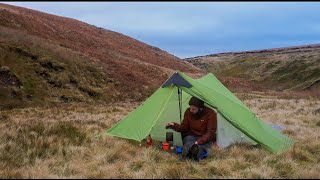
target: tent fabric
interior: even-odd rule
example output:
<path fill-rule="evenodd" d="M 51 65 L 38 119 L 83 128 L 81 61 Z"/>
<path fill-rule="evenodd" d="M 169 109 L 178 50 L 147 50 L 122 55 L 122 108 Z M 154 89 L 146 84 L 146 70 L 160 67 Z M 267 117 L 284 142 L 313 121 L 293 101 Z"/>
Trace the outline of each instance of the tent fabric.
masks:
<path fill-rule="evenodd" d="M 245 143 L 253 145 L 254 145 L 258 144 L 252 140 L 251 139 L 236 128 L 231 125 L 219 112 L 217 115 L 217 121 L 218 119 L 217 126 L 217 143 L 218 147 L 222 148 L 226 148 L 231 145 L 235 143 Z"/>
<path fill-rule="evenodd" d="M 162 87 L 166 87 L 170 85 L 182 86 L 185 87 L 189 88 L 193 86 L 189 83 L 177 73 L 174 73 L 164 84 Z"/>
<path fill-rule="evenodd" d="M 171 86 L 166 88 L 160 88 L 135 110 L 132 112 L 125 118 L 117 123 L 107 131 L 107 134 L 119 137 L 140 141 L 146 138 L 146 137 L 152 129 L 152 128 L 156 123 L 163 112 L 165 108 L 174 94 L 174 90 L 178 88 Z M 171 121 L 175 122 L 180 123 L 179 119 L 175 117 L 172 117 Z M 178 111 L 176 113 L 178 116 Z M 170 113 L 173 114 L 175 113 Z"/>
<path fill-rule="evenodd" d="M 177 146 L 182 144 L 180 133 L 175 132 L 164 128 L 167 122 L 174 122 L 181 123 L 180 116 L 188 107 L 188 102 L 191 97 L 194 96 L 204 101 L 207 106 L 214 109 L 218 112 L 218 128 L 220 126 L 220 130 L 218 129 L 218 140 L 223 143 L 222 148 L 238 141 L 247 140 L 245 141 L 259 144 L 271 152 L 279 152 L 287 150 L 294 143 L 292 139 L 274 129 L 269 125 L 257 117 L 255 113 L 253 112 L 232 93 L 211 73 L 199 79 L 194 79 L 181 72 L 177 71 L 163 85 L 141 105 L 135 110 L 108 130 L 105 132 L 109 135 L 141 141 L 149 134 L 156 140 L 165 141 L 165 132 L 169 131 L 174 132 L 174 142 Z M 180 99 L 182 107 L 181 112 L 179 109 L 179 99 Z M 178 89 L 182 90 L 182 94 L 179 98 Z M 224 130 L 224 136 L 221 130 L 222 126 Z M 184 82 L 183 84 L 178 82 Z M 187 86 L 184 84 L 190 84 Z"/>

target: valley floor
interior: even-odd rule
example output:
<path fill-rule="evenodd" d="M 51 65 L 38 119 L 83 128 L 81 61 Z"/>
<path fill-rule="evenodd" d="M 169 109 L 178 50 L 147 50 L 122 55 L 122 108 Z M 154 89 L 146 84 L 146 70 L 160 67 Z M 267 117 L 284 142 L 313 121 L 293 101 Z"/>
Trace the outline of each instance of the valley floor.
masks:
<path fill-rule="evenodd" d="M 136 142 L 108 136 L 94 137 L 98 134 L 103 132 L 121 119 L 141 103 L 118 103 L 111 106 L 89 106 L 77 104 L 51 108 L 29 108 L 0 111 L 0 178 L 320 178 L 320 101 L 316 98 L 294 98 L 256 93 L 249 94 L 235 94 L 262 119 L 269 123 L 286 126 L 284 133 L 293 138 L 296 142 L 294 149 L 281 154 L 272 154 L 264 149 L 254 148 L 242 145 L 236 145 L 224 150 L 213 148 L 209 157 L 199 163 L 178 161 L 178 156 L 171 155 L 156 148 L 148 149 Z"/>

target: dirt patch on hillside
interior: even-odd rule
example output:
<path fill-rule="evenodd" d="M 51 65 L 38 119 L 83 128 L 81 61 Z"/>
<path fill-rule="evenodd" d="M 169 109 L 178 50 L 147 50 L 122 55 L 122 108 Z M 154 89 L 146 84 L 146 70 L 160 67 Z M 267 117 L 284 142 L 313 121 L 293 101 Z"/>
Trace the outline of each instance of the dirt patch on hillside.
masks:
<path fill-rule="evenodd" d="M 19 87 L 21 84 L 20 80 L 13 74 L 11 73 L 9 68 L 5 66 L 0 68 L 0 85 L 3 86 L 15 86 Z"/>

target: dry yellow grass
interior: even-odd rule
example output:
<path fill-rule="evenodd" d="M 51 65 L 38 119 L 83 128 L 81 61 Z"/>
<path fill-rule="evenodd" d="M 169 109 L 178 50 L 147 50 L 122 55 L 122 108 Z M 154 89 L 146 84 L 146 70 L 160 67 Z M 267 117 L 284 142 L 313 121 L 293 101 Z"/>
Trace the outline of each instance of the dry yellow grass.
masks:
<path fill-rule="evenodd" d="M 220 149 L 213 149 L 210 157 L 198 163 L 189 161 L 185 162 L 178 161 L 178 157 L 162 151 L 156 148 L 146 148 L 137 142 L 106 136 L 96 138 L 95 136 L 113 125 L 139 105 L 139 103 L 118 103 L 111 106 L 89 106 L 78 104 L 52 108 L 34 108 L 18 109 L 7 111 L 1 111 L 0 120 L 0 178 L 7 178 L 195 178 L 320 178 L 320 144 L 319 140 L 320 134 L 319 115 L 320 103 L 318 99 L 282 99 L 270 96 L 259 96 L 251 95 L 250 98 L 242 98 L 247 105 L 263 119 L 269 123 L 286 125 L 285 133 L 294 138 L 296 142 L 294 150 L 279 154 L 273 154 L 263 149 L 249 147 L 242 145 L 236 145 L 224 150 Z"/>

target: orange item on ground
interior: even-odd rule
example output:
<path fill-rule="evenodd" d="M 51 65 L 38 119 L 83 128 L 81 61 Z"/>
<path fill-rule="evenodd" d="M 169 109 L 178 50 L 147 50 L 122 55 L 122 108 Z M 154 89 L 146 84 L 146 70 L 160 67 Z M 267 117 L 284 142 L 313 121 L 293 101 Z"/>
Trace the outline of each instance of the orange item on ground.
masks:
<path fill-rule="evenodd" d="M 165 151 L 166 149 L 166 152 L 169 148 L 169 143 L 165 142 L 164 142 L 162 146 Z"/>

